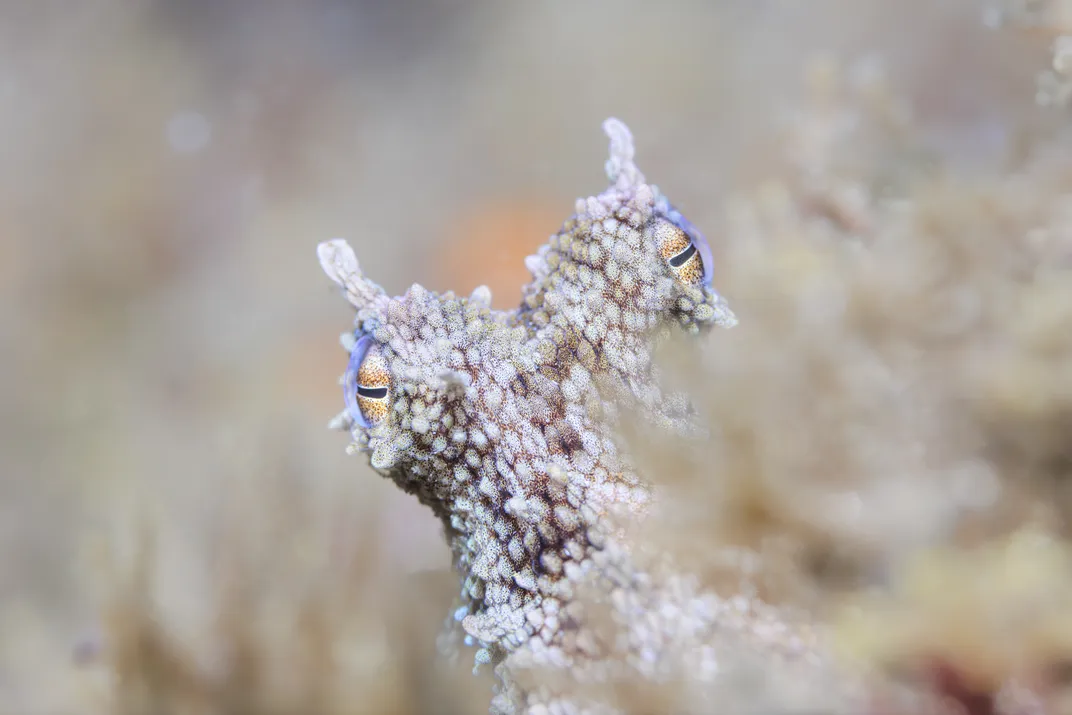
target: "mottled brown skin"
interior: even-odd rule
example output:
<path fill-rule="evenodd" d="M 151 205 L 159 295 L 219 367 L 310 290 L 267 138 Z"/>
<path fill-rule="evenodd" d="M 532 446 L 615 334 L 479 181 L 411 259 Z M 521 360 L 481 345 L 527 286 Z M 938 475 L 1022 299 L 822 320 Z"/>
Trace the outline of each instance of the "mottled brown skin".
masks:
<path fill-rule="evenodd" d="M 611 139 L 610 187 L 600 195 L 576 202 L 576 212 L 527 263 L 533 275 L 517 311 L 494 311 L 483 287 L 467 298 L 431 293 L 416 285 L 399 298 L 391 298 L 361 274 L 356 258 L 344 241 L 326 242 L 319 249 L 322 264 L 357 309 L 356 330 L 343 341 L 349 350 L 362 337 L 360 363 L 350 365 L 346 381 L 351 408 L 336 418 L 336 426 L 351 431 L 354 449 L 369 453 L 372 466 L 426 504 L 442 520 L 462 582 L 458 620 L 477 650 L 477 663 L 501 663 L 513 654 L 532 663 L 566 666 L 603 657 L 607 645 L 582 625 L 583 615 L 574 605 L 575 589 L 594 572 L 610 588 L 630 588 L 631 598 L 645 598 L 629 571 L 627 550 L 619 548 L 611 512 L 642 513 L 650 493 L 615 439 L 614 424 L 621 405 L 629 405 L 663 428 L 687 428 L 691 412 L 685 397 L 662 393 L 652 361 L 653 348 L 675 325 L 695 334 L 714 325 L 732 326 L 737 320 L 710 284 L 710 254 L 697 234 L 634 166 L 632 140 L 623 123 L 609 119 L 604 126 Z M 507 682 L 497 708 L 504 713 L 534 706 L 536 700 Z"/>

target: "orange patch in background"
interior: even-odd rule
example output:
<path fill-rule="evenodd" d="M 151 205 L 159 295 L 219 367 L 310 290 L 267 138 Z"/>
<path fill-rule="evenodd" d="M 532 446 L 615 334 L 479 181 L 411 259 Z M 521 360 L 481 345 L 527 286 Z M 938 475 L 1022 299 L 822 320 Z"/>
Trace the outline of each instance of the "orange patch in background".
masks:
<path fill-rule="evenodd" d="M 453 288 L 459 295 L 467 295 L 477 286 L 486 285 L 492 290 L 492 307 L 499 309 L 512 309 L 519 304 L 522 286 L 531 280 L 531 274 L 525 266 L 525 258 L 533 253 L 555 233 L 572 210 L 572 206 L 528 201 L 516 202 L 483 203 L 460 215 L 435 258 L 433 266 L 437 283 Z"/>

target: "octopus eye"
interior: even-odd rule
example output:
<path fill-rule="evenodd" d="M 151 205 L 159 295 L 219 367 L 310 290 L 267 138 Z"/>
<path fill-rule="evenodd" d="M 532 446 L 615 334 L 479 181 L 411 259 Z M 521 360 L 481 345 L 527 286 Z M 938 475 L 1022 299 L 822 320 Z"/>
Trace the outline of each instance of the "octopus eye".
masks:
<path fill-rule="evenodd" d="M 705 285 L 711 287 L 713 260 L 709 246 L 703 235 L 686 219 L 678 211 L 671 209 L 666 219 L 657 221 L 654 230 L 654 236 L 660 253 L 676 277 L 685 284 L 691 286 Z"/>
<path fill-rule="evenodd" d="M 355 422 L 366 429 L 373 427 L 383 421 L 389 413 L 390 375 L 387 364 L 378 345 L 375 344 L 371 336 L 365 335 L 358 340 L 352 352 L 344 381 L 344 395 L 348 411 Z"/>

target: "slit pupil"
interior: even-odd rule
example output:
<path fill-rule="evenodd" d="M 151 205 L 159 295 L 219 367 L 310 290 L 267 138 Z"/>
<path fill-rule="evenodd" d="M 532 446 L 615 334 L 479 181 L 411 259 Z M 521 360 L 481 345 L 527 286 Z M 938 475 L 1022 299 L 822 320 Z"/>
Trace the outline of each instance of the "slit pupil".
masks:
<path fill-rule="evenodd" d="M 691 242 L 688 247 L 678 254 L 669 259 L 670 266 L 676 268 L 681 266 L 691 258 L 696 252 L 696 248 Z"/>
<path fill-rule="evenodd" d="M 357 392 L 358 396 L 371 399 L 381 399 L 387 396 L 388 389 L 385 387 L 371 387 L 357 386 Z"/>

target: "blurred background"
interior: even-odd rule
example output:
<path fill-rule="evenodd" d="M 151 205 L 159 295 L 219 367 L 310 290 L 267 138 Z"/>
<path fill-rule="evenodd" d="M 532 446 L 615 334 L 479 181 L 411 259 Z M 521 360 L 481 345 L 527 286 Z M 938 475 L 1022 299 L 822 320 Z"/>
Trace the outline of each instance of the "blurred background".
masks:
<path fill-rule="evenodd" d="M 575 199 L 604 189 L 602 119 L 618 116 L 634 130 L 640 167 L 708 234 L 719 261 L 715 282 L 744 320 L 765 310 L 762 285 L 734 277 L 723 239 L 725 197 L 801 168 L 781 138 L 804 127 L 825 67 L 843 67 L 851 85 L 879 81 L 895 95 L 881 139 L 826 140 L 845 174 L 881 173 L 922 157 L 951 176 L 991 176 L 1058 135 L 1066 117 L 1035 105 L 1037 75 L 1048 65 L 1051 34 L 988 29 L 984 4 L 968 0 L 727 0 L 720 2 L 413 0 L 96 0 L 82 3 L 8 0 L 0 4 L 0 509 L 0 713 L 175 712 L 284 712 L 297 701 L 309 712 L 481 712 L 487 705 L 489 680 L 470 678 L 471 651 L 455 666 L 435 665 L 431 649 L 456 587 L 432 516 L 369 470 L 364 458 L 344 456 L 345 436 L 325 429 L 343 401 L 336 381 L 346 362 L 337 335 L 350 329 L 351 311 L 319 269 L 314 250 L 319 241 L 342 236 L 354 246 L 366 272 L 396 295 L 413 283 L 463 293 L 486 282 L 499 309 L 515 305 L 526 277 L 522 260 L 568 217 Z M 779 352 L 779 323 L 761 321 L 747 349 L 770 351 L 773 372 L 792 366 L 793 355 Z M 224 690 L 236 681 L 249 701 L 206 709 Z M 195 704 L 155 709 L 159 693 Z M 865 121 L 850 113 L 846 133 Z"/>

